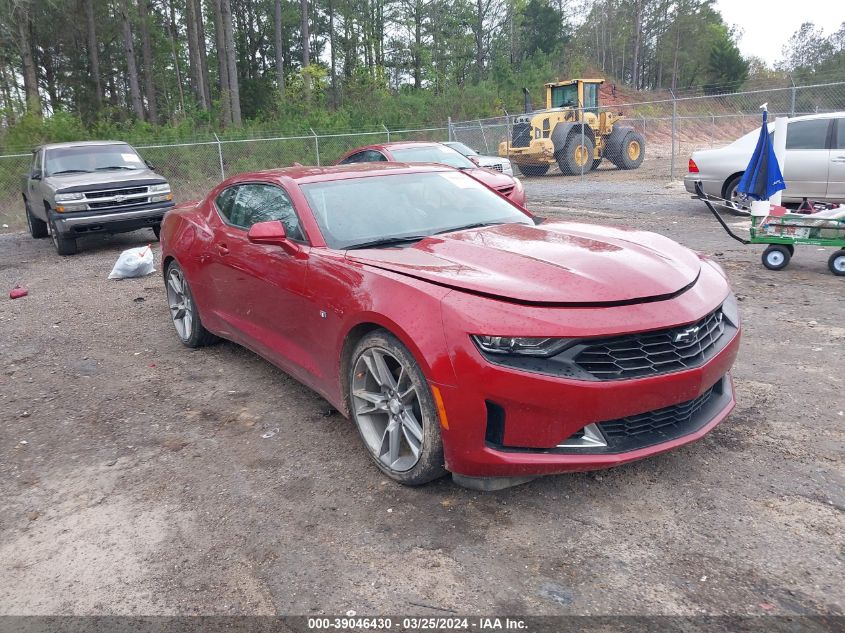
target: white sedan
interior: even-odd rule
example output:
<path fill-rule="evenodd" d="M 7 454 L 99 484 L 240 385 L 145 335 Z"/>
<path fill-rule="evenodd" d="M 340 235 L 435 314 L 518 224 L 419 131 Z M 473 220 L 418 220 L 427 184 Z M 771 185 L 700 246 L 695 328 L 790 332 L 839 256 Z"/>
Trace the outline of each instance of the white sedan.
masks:
<path fill-rule="evenodd" d="M 450 141 L 443 143 L 471 160 L 479 166 L 501 172 L 509 176 L 513 176 L 513 171 L 510 159 L 493 156 L 482 155 L 463 143 Z"/>
<path fill-rule="evenodd" d="M 796 117 L 789 119 L 787 128 L 786 155 L 782 169 L 786 186 L 782 196 L 783 203 L 800 203 L 804 197 L 818 201 L 845 202 L 845 111 Z M 737 195 L 736 188 L 754 150 L 759 134 L 759 127 L 725 147 L 709 150 L 696 150 L 689 159 L 689 172 L 684 179 L 686 190 L 695 194 L 694 182 L 701 181 L 705 194 L 741 202 Z M 769 122 L 769 131 L 773 135 L 775 123 Z"/>

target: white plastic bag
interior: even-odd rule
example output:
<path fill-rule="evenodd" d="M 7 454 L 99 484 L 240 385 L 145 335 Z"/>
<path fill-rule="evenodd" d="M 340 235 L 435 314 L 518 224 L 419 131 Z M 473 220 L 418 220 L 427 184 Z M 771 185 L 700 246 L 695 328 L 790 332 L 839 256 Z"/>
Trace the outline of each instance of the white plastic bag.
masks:
<path fill-rule="evenodd" d="M 128 249 L 121 253 L 108 277 L 110 279 L 119 279 L 145 276 L 155 272 L 154 263 L 154 258 L 151 246 L 149 245 L 145 247 Z"/>

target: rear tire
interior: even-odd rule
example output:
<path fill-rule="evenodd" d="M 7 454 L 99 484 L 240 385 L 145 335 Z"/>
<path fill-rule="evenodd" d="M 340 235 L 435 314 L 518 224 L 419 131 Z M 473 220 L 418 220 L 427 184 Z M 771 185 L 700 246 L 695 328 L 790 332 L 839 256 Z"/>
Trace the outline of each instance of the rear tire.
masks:
<path fill-rule="evenodd" d="M 440 430 L 440 420 L 429 383 L 412 354 L 395 336 L 385 330 L 376 330 L 363 337 L 352 352 L 347 378 L 350 416 L 355 423 L 369 456 L 381 471 L 396 482 L 413 486 L 427 483 L 446 474 Z"/>
<path fill-rule="evenodd" d="M 154 224 L 152 227 L 156 240 L 160 240 L 160 235 L 161 225 L 159 224 Z"/>
<path fill-rule="evenodd" d="M 49 233 L 47 223 L 44 221 L 34 216 L 32 212 L 28 201 L 24 199 L 26 217 L 28 228 L 32 238 L 37 239 L 41 239 L 47 237 Z"/>
<path fill-rule="evenodd" d="M 765 267 L 770 270 L 782 270 L 789 264 L 791 257 L 789 249 L 784 245 L 769 245 L 762 255 L 762 262 Z"/>
<path fill-rule="evenodd" d="M 587 173 L 592 170 L 594 150 L 594 144 L 591 138 L 587 136 L 583 136 L 583 141 L 580 133 L 576 134 L 572 133 L 567 140 L 564 150 L 556 156 L 559 168 L 562 173 L 566 175 L 576 175 L 582 173 Z"/>
<path fill-rule="evenodd" d="M 828 261 L 828 267 L 833 274 L 839 276 L 845 276 L 845 249 L 840 249 L 832 254 Z"/>
<path fill-rule="evenodd" d="M 59 233 L 56 227 L 55 222 L 51 219 L 49 223 L 49 231 L 54 246 L 58 254 L 62 256 L 67 256 L 76 254 L 78 250 L 77 242 L 75 238 L 68 238 Z"/>
<path fill-rule="evenodd" d="M 165 275 L 166 293 L 172 321 L 181 342 L 187 347 L 196 348 L 206 346 L 215 342 L 219 339 L 203 326 L 199 313 L 183 271 L 176 261 L 171 261 L 167 267 Z"/>
<path fill-rule="evenodd" d="M 542 176 L 546 174 L 550 167 L 547 163 L 546 165 L 518 165 L 519 170 L 523 176 L 530 177 Z"/>

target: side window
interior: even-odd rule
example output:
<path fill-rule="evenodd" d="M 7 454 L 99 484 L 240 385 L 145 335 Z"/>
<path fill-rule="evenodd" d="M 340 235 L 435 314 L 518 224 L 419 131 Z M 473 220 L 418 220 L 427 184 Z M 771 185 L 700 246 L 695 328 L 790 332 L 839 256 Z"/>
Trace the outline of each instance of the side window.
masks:
<path fill-rule="evenodd" d="M 39 150 L 33 153 L 33 158 L 31 168 L 31 172 L 37 170 L 41 170 L 42 166 L 42 156 L 43 150 Z"/>
<path fill-rule="evenodd" d="M 365 161 L 364 156 L 367 152 L 357 152 L 353 154 L 342 160 L 339 164 L 349 164 L 363 162 Z"/>
<path fill-rule="evenodd" d="M 241 185 L 228 189 L 220 194 L 217 199 L 218 208 L 229 224 L 248 230 L 252 225 L 261 222 L 279 220 L 284 224 L 286 233 L 290 239 L 298 241 L 305 241 L 305 237 L 291 201 L 287 194 L 277 186 L 261 183 Z M 223 196 L 228 193 L 228 197 Z"/>
<path fill-rule="evenodd" d="M 827 137 L 830 121 L 830 119 L 813 119 L 815 120 L 796 121 L 788 124 L 787 132 L 786 149 L 826 149 L 827 145 Z"/>
<path fill-rule="evenodd" d="M 238 187 L 231 187 L 221 192 L 215 199 L 215 204 L 220 213 L 226 221 L 230 221 L 230 216 L 235 197 L 238 189 Z"/>
<path fill-rule="evenodd" d="M 387 159 L 381 152 L 374 150 L 370 150 L 366 152 L 365 151 L 366 157 L 363 162 L 378 162 L 387 161 Z"/>
<path fill-rule="evenodd" d="M 845 118 L 840 118 L 837 120 L 837 124 L 836 148 L 841 150 L 845 150 Z"/>

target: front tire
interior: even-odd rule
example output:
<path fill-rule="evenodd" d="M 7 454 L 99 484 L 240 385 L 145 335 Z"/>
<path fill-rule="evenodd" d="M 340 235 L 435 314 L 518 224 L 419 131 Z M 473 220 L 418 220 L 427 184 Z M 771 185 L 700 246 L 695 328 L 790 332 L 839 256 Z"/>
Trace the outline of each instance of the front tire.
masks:
<path fill-rule="evenodd" d="M 46 222 L 34 216 L 32 212 L 28 201 L 24 199 L 26 217 L 28 228 L 32 238 L 37 239 L 41 239 L 47 237 L 49 233 L 48 226 Z"/>
<path fill-rule="evenodd" d="M 202 323 L 199 313 L 183 271 L 177 262 L 173 261 L 167 267 L 165 278 L 167 298 L 172 320 L 180 341 L 187 347 L 196 348 L 208 345 L 216 341 L 217 337 L 206 330 Z"/>
<path fill-rule="evenodd" d="M 762 254 L 762 262 L 765 267 L 770 270 L 782 270 L 788 265 L 791 258 L 791 254 L 788 248 L 784 245 L 769 245 Z"/>
<path fill-rule="evenodd" d="M 54 246 L 58 254 L 62 256 L 67 256 L 76 254 L 78 250 L 76 239 L 63 236 L 57 229 L 54 220 L 51 219 L 49 223 L 49 232 Z"/>
<path fill-rule="evenodd" d="M 347 378 L 349 390 L 349 410 L 370 457 L 381 471 L 398 483 L 414 486 L 429 482 L 446 474 L 439 417 L 428 382 L 413 356 L 395 336 L 384 330 L 376 330 L 362 338 L 355 347 L 352 354 Z"/>

